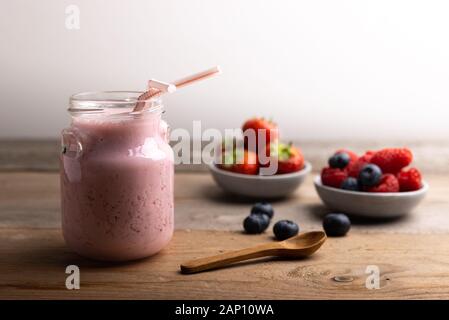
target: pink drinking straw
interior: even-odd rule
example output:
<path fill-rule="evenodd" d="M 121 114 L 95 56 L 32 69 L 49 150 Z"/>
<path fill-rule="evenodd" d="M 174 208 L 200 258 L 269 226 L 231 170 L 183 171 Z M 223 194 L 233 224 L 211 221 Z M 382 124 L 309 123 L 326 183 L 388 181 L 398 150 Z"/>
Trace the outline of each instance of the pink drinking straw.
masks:
<path fill-rule="evenodd" d="M 178 88 L 186 86 L 205 79 L 212 77 L 221 73 L 221 70 L 219 66 L 216 66 L 212 68 L 175 81 L 172 83 L 167 83 L 153 79 L 149 81 L 148 85 L 150 89 L 138 97 L 138 101 L 136 105 L 133 110 L 133 112 L 139 112 L 147 108 L 147 102 L 151 99 L 159 96 L 165 93 L 170 93 L 174 91 Z"/>
<path fill-rule="evenodd" d="M 158 80 L 152 79 L 148 81 L 148 88 L 153 88 L 161 91 L 162 92 L 171 93 L 175 91 L 177 89 L 175 85 L 168 83 L 163 82 Z"/>

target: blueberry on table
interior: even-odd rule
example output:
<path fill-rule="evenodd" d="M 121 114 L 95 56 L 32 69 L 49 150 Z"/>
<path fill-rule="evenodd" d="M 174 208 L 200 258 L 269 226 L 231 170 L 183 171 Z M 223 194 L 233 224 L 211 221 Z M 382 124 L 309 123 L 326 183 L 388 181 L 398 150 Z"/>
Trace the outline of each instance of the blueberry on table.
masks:
<path fill-rule="evenodd" d="M 353 177 L 348 177 L 343 181 L 341 185 L 341 189 L 352 191 L 359 191 L 359 184 L 357 179 Z"/>
<path fill-rule="evenodd" d="M 267 229 L 269 225 L 270 221 L 270 218 L 265 214 L 252 214 L 245 218 L 243 225 L 244 229 L 247 233 L 252 234 L 256 234 L 261 233 Z"/>
<path fill-rule="evenodd" d="M 294 236 L 298 234 L 299 230 L 299 229 L 298 225 L 294 222 L 289 220 L 280 220 L 274 225 L 273 230 L 275 237 L 279 240 L 284 240 Z"/>
<path fill-rule="evenodd" d="M 359 174 L 359 178 L 358 180 L 362 186 L 366 186 L 369 187 L 377 185 L 381 179 L 382 175 L 382 171 L 381 170 L 377 165 L 373 164 L 366 164 L 362 169 Z"/>
<path fill-rule="evenodd" d="M 258 214 L 262 213 L 267 215 L 270 219 L 273 217 L 274 213 L 273 207 L 269 203 L 265 202 L 258 202 L 254 204 L 251 210 L 251 214 Z"/>
<path fill-rule="evenodd" d="M 350 220 L 345 214 L 339 213 L 330 213 L 324 217 L 323 224 L 323 228 L 327 236 L 336 237 L 343 236 L 349 231 L 351 224 Z"/>
<path fill-rule="evenodd" d="M 343 152 L 339 152 L 339 153 L 334 154 L 328 161 L 330 167 L 333 168 L 338 168 L 342 169 L 346 167 L 349 163 L 350 161 L 350 157 L 347 153 Z"/>

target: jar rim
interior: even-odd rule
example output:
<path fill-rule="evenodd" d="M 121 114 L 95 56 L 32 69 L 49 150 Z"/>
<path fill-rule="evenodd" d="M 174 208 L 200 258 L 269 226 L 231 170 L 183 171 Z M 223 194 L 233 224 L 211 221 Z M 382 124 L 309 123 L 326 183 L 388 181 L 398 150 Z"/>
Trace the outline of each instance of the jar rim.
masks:
<path fill-rule="evenodd" d="M 68 112 L 73 116 L 90 114 L 93 115 L 129 115 L 133 113 L 134 108 L 138 102 L 150 104 L 148 105 L 150 106 L 138 112 L 134 112 L 134 114 L 144 114 L 162 112 L 163 108 L 161 98 L 156 98 L 138 99 L 145 92 L 141 91 L 88 91 L 70 95 Z"/>

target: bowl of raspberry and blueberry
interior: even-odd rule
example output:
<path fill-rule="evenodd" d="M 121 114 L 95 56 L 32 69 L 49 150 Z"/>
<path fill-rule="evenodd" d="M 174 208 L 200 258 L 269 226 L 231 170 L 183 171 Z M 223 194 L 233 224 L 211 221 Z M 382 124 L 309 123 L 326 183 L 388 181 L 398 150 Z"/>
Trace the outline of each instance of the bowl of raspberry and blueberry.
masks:
<path fill-rule="evenodd" d="M 289 143 L 285 143 L 279 140 L 279 132 L 277 124 L 264 118 L 253 118 L 246 121 L 242 127 L 244 138 L 239 144 L 234 140 L 230 143 L 222 143 L 221 152 L 218 156 L 220 160 L 210 164 L 209 168 L 216 183 L 227 192 L 253 198 L 278 198 L 286 196 L 294 192 L 303 182 L 311 169 L 311 164 L 306 162 L 300 148 Z M 249 133 L 253 133 L 254 145 L 249 142 Z"/>
<path fill-rule="evenodd" d="M 428 186 L 418 169 L 411 166 L 413 158 L 412 152 L 406 148 L 387 148 L 376 151 L 368 151 L 360 156 L 349 150 L 338 150 L 328 159 L 328 166 L 322 169 L 321 174 L 315 178 L 314 182 L 317 193 L 325 205 L 331 209 L 353 215 L 384 218 L 401 216 L 408 213 L 419 204 L 427 192 Z"/>

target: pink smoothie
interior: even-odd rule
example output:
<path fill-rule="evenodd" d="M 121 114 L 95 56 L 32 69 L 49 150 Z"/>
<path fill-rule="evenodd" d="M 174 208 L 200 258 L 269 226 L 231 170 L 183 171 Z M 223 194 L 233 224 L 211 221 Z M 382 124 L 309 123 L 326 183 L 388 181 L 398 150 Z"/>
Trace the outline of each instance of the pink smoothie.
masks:
<path fill-rule="evenodd" d="M 172 237 L 174 225 L 173 190 L 174 165 L 173 153 L 165 138 L 167 125 L 160 118 L 160 113 L 152 113 L 140 118 L 134 118 L 127 115 L 124 120 L 119 117 L 109 118 L 101 115 L 85 117 L 81 116 L 74 117 L 71 127 L 63 131 L 63 151 L 61 157 L 62 227 L 64 237 L 68 246 L 81 255 L 100 260 L 119 261 L 137 259 L 153 255 L 165 247 Z"/>

